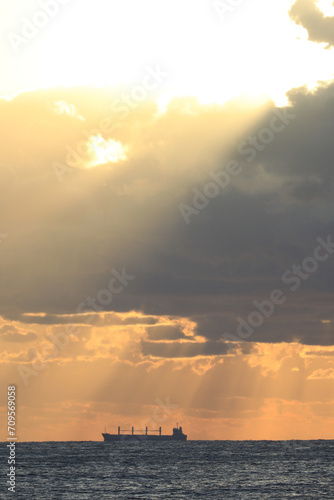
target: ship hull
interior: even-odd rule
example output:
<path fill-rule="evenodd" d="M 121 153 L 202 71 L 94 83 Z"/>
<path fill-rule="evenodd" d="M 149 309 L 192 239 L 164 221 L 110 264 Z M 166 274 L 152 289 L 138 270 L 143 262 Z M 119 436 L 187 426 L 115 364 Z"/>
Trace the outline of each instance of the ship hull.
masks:
<path fill-rule="evenodd" d="M 145 435 L 119 434 L 114 434 L 102 433 L 105 442 L 113 442 L 136 441 L 145 441 L 143 442 L 150 441 L 167 441 L 171 442 L 180 441 L 187 441 L 187 435 L 176 436 L 172 435 Z"/>

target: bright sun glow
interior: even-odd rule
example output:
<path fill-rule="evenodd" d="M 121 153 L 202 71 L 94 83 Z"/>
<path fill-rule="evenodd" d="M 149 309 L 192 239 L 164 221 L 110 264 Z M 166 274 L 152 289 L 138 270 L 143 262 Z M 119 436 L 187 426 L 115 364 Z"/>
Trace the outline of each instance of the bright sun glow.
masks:
<path fill-rule="evenodd" d="M 123 146 L 120 142 L 110 139 L 106 140 L 100 135 L 95 135 L 90 138 L 89 143 L 92 153 L 91 157 L 89 161 L 86 165 L 86 167 L 91 168 L 100 165 L 111 163 L 116 163 L 120 161 L 124 161 L 126 158 L 126 154 L 127 148 Z"/>
<path fill-rule="evenodd" d="M 164 2 L 160 0 L 152 0 L 112 2 L 105 0 L 96 0 L 94 5 L 90 2 L 72 2 L 62 8 L 49 25 L 38 30 L 34 39 L 19 47 L 16 56 L 17 71 L 13 80 L 10 73 L 5 75 L 0 84 L 0 95 L 11 94 L 27 89 L 58 86 L 95 85 L 100 86 L 124 83 L 135 86 L 143 82 L 147 74 L 146 66 L 159 67 L 169 76 L 157 80 L 155 94 L 168 96 L 195 95 L 203 102 L 224 102 L 241 94 L 246 94 L 258 98 L 265 95 L 279 104 L 285 103 L 285 93 L 292 88 L 305 85 L 313 89 L 318 80 L 328 80 L 333 76 L 334 52 L 307 40 L 307 31 L 293 22 L 288 15 L 292 0 L 250 0 L 239 2 L 221 18 L 214 0 L 197 1 L 189 0 Z M 13 26 L 17 26 L 18 12 L 13 7 L 13 13 L 9 13 L 8 30 L 14 32 Z M 334 11 L 330 1 L 319 0 L 319 6 L 328 15 Z M 4 65 L 10 67 L 10 61 L 14 53 L 10 45 L 4 53 Z"/>
<path fill-rule="evenodd" d="M 334 8 L 333 1 L 331 0 L 317 0 L 317 2 L 318 6 L 323 13 L 327 16 L 329 17 L 334 16 Z"/>
<path fill-rule="evenodd" d="M 64 114 L 75 117 L 80 120 L 85 121 L 83 117 L 77 113 L 75 106 L 66 102 L 62 100 L 63 101 L 58 101 L 54 103 L 54 109 L 55 113 L 59 115 Z"/>

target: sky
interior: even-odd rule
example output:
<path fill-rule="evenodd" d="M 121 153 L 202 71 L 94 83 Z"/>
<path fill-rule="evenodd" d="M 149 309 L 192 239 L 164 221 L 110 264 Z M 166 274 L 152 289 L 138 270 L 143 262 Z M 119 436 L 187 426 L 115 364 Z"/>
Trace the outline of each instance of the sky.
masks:
<path fill-rule="evenodd" d="M 3 72 L 0 84 L 1 155 L 0 160 L 0 376 L 4 386 L 17 385 L 18 431 L 20 441 L 69 440 L 100 440 L 104 429 L 115 433 L 118 425 L 125 429 L 161 428 L 168 434 L 178 422 L 190 439 L 334 439 L 334 338 L 332 305 L 334 289 L 333 149 L 334 105 L 333 49 L 334 7 L 331 1 L 279 1 L 147 0 L 135 1 L 21 0 L 9 5 L 1 0 L 2 38 L 0 50 Z M 6 392 L 2 391 L 0 412 L 6 416 Z"/>

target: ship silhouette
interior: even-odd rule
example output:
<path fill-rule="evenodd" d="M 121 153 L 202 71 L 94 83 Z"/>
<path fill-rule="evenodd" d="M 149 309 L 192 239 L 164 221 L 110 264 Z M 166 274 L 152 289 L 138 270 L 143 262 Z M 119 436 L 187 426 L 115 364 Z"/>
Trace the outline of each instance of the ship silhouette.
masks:
<path fill-rule="evenodd" d="M 106 432 L 102 433 L 105 442 L 134 441 L 187 441 L 187 435 L 183 434 L 182 427 L 173 428 L 173 433 L 170 435 L 163 435 L 160 426 L 158 430 L 150 430 L 146 426 L 145 431 L 139 430 L 135 430 L 133 426 L 130 430 L 121 430 L 120 426 L 118 426 L 118 434 L 110 434 Z M 124 432 L 132 432 L 129 434 L 124 434 Z"/>

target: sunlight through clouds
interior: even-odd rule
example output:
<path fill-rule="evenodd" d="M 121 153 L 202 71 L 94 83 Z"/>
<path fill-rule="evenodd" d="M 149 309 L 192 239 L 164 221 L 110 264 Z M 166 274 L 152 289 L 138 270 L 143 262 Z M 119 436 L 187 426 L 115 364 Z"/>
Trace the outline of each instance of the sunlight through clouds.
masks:
<path fill-rule="evenodd" d="M 334 6 L 332 0 L 317 0 L 317 4 L 320 9 L 326 17 L 330 17 L 334 16 Z"/>
<path fill-rule="evenodd" d="M 265 96 L 281 105 L 285 103 L 284 96 L 290 88 L 305 84 L 312 89 L 318 80 L 327 80 L 331 77 L 334 57 L 332 51 L 324 51 L 316 44 L 310 44 L 303 35 L 304 30 L 292 21 L 288 13 L 292 0 L 250 0 L 239 4 L 222 20 L 215 10 L 213 0 L 170 2 L 144 0 L 139 4 L 132 1 L 116 2 L 98 0 L 93 5 L 88 2 L 72 2 L 60 9 L 52 23 L 52 29 L 34 27 L 34 21 L 39 10 L 33 10 L 27 18 L 34 36 L 20 45 L 15 63 L 21 78 L 14 81 L 10 74 L 4 76 L 0 85 L 0 95 L 10 94 L 28 89 L 56 86 L 132 84 L 140 79 L 147 61 L 158 61 L 172 76 L 166 88 L 166 96 L 196 95 L 202 102 L 223 102 L 242 93 L 258 99 Z M 21 36 L 20 31 L 25 30 L 25 25 L 14 28 L 14 20 L 11 33 Z M 330 13 L 329 2 L 322 0 L 320 5 L 324 11 Z M 9 42 L 7 48 L 3 49 L 5 60 L 11 56 Z M 14 18 L 14 14 L 10 12 L 9 19 Z"/>
<path fill-rule="evenodd" d="M 124 146 L 118 141 L 111 139 L 106 140 L 100 135 L 93 135 L 88 142 L 88 145 L 91 149 L 92 154 L 91 155 L 92 158 L 86 163 L 86 168 L 92 168 L 101 165 L 111 163 L 117 163 L 126 160 L 127 156 L 127 152 L 128 148 Z"/>
<path fill-rule="evenodd" d="M 64 114 L 66 115 L 75 117 L 81 121 L 82 121 L 86 120 L 82 116 L 78 114 L 76 109 L 74 105 L 66 102 L 67 101 L 62 100 L 54 103 L 54 110 L 57 115 L 61 115 Z"/>
<path fill-rule="evenodd" d="M 46 429 L 55 428 L 53 439 L 72 437 L 97 440 L 103 405 L 121 421 L 147 411 L 157 398 L 171 397 L 192 438 L 246 439 L 333 436 L 334 320 L 333 305 L 334 283 L 334 184 L 333 180 L 334 80 L 334 43 L 332 26 L 333 2 L 322 0 L 220 0 L 234 6 L 219 17 L 212 0 L 79 0 L 19 0 L 0 7 L 5 26 L 0 54 L 4 69 L 0 89 L 0 115 L 1 150 L 0 173 L 0 241 L 0 369 L 8 382 L 18 384 L 26 428 L 21 440 L 48 438 Z M 78 415 L 70 413 L 68 428 L 42 409 L 47 405 L 64 419 L 68 401 L 76 401 Z M 80 410 L 97 407 L 96 425 L 85 428 Z M 323 417 L 312 413 L 315 404 L 324 404 Z M 39 428 L 30 421 L 41 417 Z"/>

